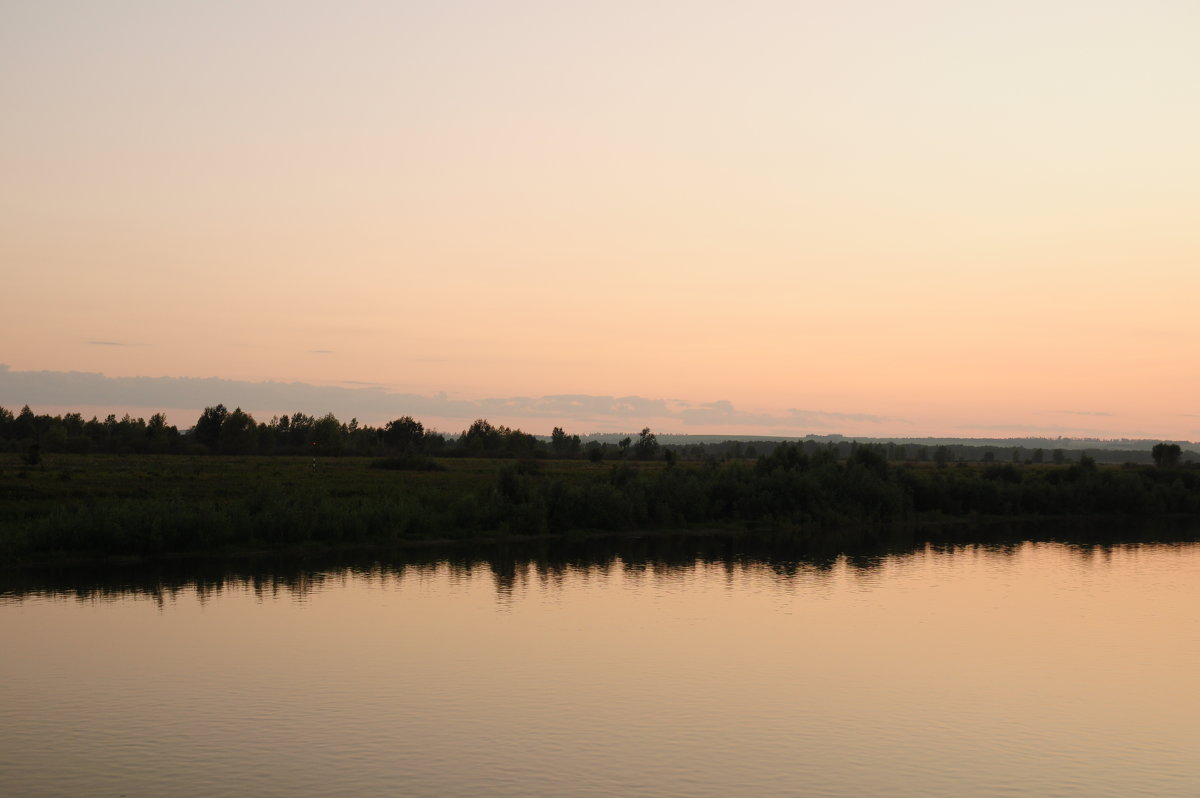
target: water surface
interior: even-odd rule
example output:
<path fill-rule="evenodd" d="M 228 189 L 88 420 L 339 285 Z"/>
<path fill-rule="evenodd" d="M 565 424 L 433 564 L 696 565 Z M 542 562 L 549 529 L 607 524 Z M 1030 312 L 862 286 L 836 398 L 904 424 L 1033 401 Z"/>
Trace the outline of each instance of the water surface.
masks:
<path fill-rule="evenodd" d="M 552 558 L 512 555 L 353 566 L 126 571 L 96 580 L 61 574 L 8 583 L 0 594 L 0 784 L 12 796 L 454 795 L 1193 796 L 1200 793 L 1200 617 L 1200 545 L 1192 543 L 1078 546 L 1055 543 L 934 548 L 876 556 L 808 559 L 737 554 L 737 543 L 683 543 L 662 557 L 627 544 Z"/>

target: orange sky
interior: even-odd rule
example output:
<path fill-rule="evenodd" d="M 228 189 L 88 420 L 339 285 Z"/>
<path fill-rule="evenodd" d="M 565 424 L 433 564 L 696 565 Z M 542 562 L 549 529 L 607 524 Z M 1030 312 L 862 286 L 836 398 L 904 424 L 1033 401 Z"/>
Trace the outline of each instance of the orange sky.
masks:
<path fill-rule="evenodd" d="M 367 382 L 399 394 L 472 400 L 571 394 L 675 400 L 691 408 L 728 400 L 738 411 L 726 424 L 668 416 L 644 420 L 664 431 L 733 431 L 750 413 L 769 420 L 746 432 L 1009 436 L 1027 433 L 1200 439 L 1200 335 L 1191 312 L 1200 293 L 1200 62 L 1193 46 L 1200 10 L 1193 2 L 790 2 L 488 3 L 451 1 L 437 4 L 151 3 L 7 4 L 0 12 L 0 171 L 0 253 L 6 293 L 0 360 L 14 371 L 91 371 L 114 377 L 212 377 L 353 387 Z M 556 421 L 576 430 L 640 428 L 639 420 L 574 416 L 492 418 L 544 434 Z M 0 405 L 32 401 L 0 379 Z M 333 409 L 280 406 L 258 412 Z"/>

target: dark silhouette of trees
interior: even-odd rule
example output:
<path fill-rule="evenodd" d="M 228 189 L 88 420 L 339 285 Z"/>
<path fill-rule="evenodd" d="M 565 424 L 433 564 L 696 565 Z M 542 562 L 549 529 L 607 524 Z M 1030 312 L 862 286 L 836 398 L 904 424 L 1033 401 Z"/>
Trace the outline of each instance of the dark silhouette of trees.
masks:
<path fill-rule="evenodd" d="M 205 408 L 193 429 L 192 436 L 195 441 L 207 447 L 212 451 L 216 451 L 220 438 L 221 427 L 229 412 L 222 403 L 217 405 Z"/>
<path fill-rule="evenodd" d="M 313 436 L 313 430 L 316 419 L 302 412 L 296 412 L 289 418 L 285 415 L 281 421 L 281 425 L 285 431 L 285 442 L 291 452 L 308 454 L 312 452 L 314 443 Z"/>
<path fill-rule="evenodd" d="M 1181 447 L 1177 444 L 1160 443 L 1152 447 L 1151 453 L 1156 466 L 1161 467 L 1173 467 L 1178 465 L 1181 455 Z"/>
<path fill-rule="evenodd" d="M 180 436 L 176 428 L 167 424 L 162 414 L 153 415 L 150 425 L 141 418 L 134 418 L 127 414 L 118 420 L 115 415 L 110 415 L 102 421 L 94 417 L 89 421 L 84 421 L 81 414 L 74 412 L 61 416 L 37 415 L 27 405 L 17 414 L 0 407 L 0 450 L 28 452 L 30 445 L 37 445 L 40 454 L 63 452 L 80 454 L 95 451 L 115 453 L 134 453 L 169 452 L 179 445 Z"/>
<path fill-rule="evenodd" d="M 508 457 L 527 458 L 544 455 L 544 445 L 539 442 L 535 436 L 503 426 L 494 426 L 485 419 L 478 419 L 459 437 L 456 451 L 447 453 L 475 457 Z"/>
<path fill-rule="evenodd" d="M 948 447 L 943 445 L 936 448 L 934 455 L 934 460 L 938 467 L 945 467 L 953 459 L 953 455 Z"/>
<path fill-rule="evenodd" d="M 37 426 L 35 417 L 27 403 L 12 422 L 12 433 L 13 437 L 19 440 L 32 438 L 36 438 Z"/>
<path fill-rule="evenodd" d="M 249 454 L 255 451 L 257 442 L 256 433 L 257 426 L 253 418 L 239 407 L 226 415 L 221 424 L 219 434 L 219 450 L 225 454 Z"/>
<path fill-rule="evenodd" d="M 659 450 L 659 446 L 656 436 L 651 432 L 649 426 L 641 430 L 638 441 L 634 446 L 634 452 L 637 459 L 642 460 L 648 460 L 653 459 Z"/>
<path fill-rule="evenodd" d="M 499 449 L 502 437 L 501 432 L 485 419 L 478 419 L 460 436 L 459 443 L 464 452 L 470 455 L 480 456 Z"/>
<path fill-rule="evenodd" d="M 870 470 L 877 464 L 872 451 L 889 464 L 932 461 L 943 467 L 953 463 L 967 470 L 972 462 L 991 467 L 1004 460 L 1029 464 L 1056 463 L 1048 472 L 1092 473 L 1111 480 L 1102 464 L 1155 465 L 1185 472 L 1200 469 L 1192 464 L 1200 455 L 1175 443 L 1146 443 L 1140 449 L 1097 446 L 1083 451 L 1054 448 L 975 446 L 960 443 L 940 444 L 861 443 L 851 440 L 808 439 L 796 442 L 719 440 L 664 445 L 647 426 L 637 436 L 591 435 L 583 439 L 555 426 L 550 436 L 542 438 L 480 418 L 457 436 L 444 436 L 407 414 L 376 428 L 353 419 L 345 424 L 330 412 L 320 417 L 298 412 L 259 422 L 239 407 L 230 412 L 222 403 L 205 408 L 191 429 L 179 430 L 160 412 L 145 420 L 128 415 L 86 419 L 77 411 L 59 416 L 39 415 L 26 405 L 17 414 L 0 406 L 0 451 L 21 455 L 36 443 L 43 457 L 58 453 L 112 453 L 359 456 L 375 458 L 393 456 L 506 458 L 520 460 L 586 458 L 597 463 L 607 460 L 662 460 L 669 451 L 678 462 L 724 463 L 751 460 L 759 453 L 771 458 L 782 447 L 793 447 L 815 461 L 852 463 Z"/>
<path fill-rule="evenodd" d="M 560 427 L 555 427 L 552 432 L 551 439 L 551 450 L 556 457 L 563 458 L 570 458 L 578 456 L 581 449 L 581 442 L 578 435 L 568 436 L 566 432 Z"/>
<path fill-rule="evenodd" d="M 316 452 L 321 455 L 339 455 L 343 453 L 343 438 L 345 430 L 333 413 L 329 413 L 314 422 L 312 429 L 313 446 Z"/>
<path fill-rule="evenodd" d="M 405 416 L 387 423 L 383 429 L 383 439 L 388 448 L 400 452 L 417 452 L 422 450 L 425 436 L 425 429 L 422 423 L 409 416 Z"/>
<path fill-rule="evenodd" d="M 146 426 L 146 434 L 148 445 L 148 450 L 153 453 L 164 453 L 170 450 L 173 427 L 168 426 L 164 413 L 155 413 Z"/>
<path fill-rule="evenodd" d="M 599 442 L 594 440 L 588 442 L 585 447 L 587 457 L 590 462 L 595 463 L 599 463 L 603 460 L 604 454 L 604 446 Z"/>

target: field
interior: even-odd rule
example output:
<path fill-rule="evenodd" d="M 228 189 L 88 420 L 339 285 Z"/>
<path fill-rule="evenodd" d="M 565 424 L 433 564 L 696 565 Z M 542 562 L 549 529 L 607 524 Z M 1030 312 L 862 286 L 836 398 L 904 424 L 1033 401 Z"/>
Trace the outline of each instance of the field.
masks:
<path fill-rule="evenodd" d="M 268 485 L 325 498 L 345 498 L 390 495 L 413 497 L 433 493 L 459 494 L 492 486 L 501 468 L 515 466 L 514 460 L 450 458 L 436 460 L 442 471 L 396 470 L 370 467 L 378 459 L 363 457 L 309 458 L 295 456 L 245 457 L 156 455 L 47 455 L 41 464 L 27 467 L 16 454 L 0 454 L 0 523 L 14 514 L 45 512 L 64 504 L 100 499 L 145 499 L 173 495 L 194 500 L 223 500 L 244 498 Z M 579 481 L 610 473 L 611 463 L 596 464 L 585 460 L 536 460 L 537 473 L 548 477 Z M 639 470 L 653 471 L 664 468 L 664 462 L 632 462 L 626 464 Z"/>
<path fill-rule="evenodd" d="M 0 556 L 142 554 L 194 550 L 264 548 L 309 544 L 396 543 L 545 532 L 537 524 L 527 530 L 497 517 L 489 526 L 478 511 L 493 497 L 500 473 L 537 471 L 538 476 L 569 485 L 579 485 L 605 477 L 612 466 L 580 460 L 539 461 L 536 465 L 511 461 L 457 458 L 436 461 L 441 470 L 394 470 L 372 467 L 373 458 L 238 457 L 154 455 L 49 455 L 38 466 L 26 466 L 16 454 L 0 455 Z M 663 462 L 632 464 L 637 470 L 662 470 Z"/>
<path fill-rule="evenodd" d="M 832 541 L 859 537 L 885 527 L 987 519 L 1200 517 L 1200 470 L 1193 468 L 1109 467 L 1092 464 L 1019 466 L 1014 464 L 942 467 L 887 462 L 874 448 L 861 447 L 844 461 L 827 454 L 811 458 L 797 448 L 782 447 L 766 458 L 739 461 L 671 464 L 662 461 L 498 460 L 458 458 L 381 461 L 354 457 L 129 455 L 47 455 L 39 465 L 26 465 L 17 455 L 0 455 L 0 564 L 48 559 L 147 556 L 193 552 L 215 553 L 320 548 L 385 547 L 440 540 L 488 539 L 638 530 L 735 529 L 760 538 Z M 385 464 L 432 470 L 394 470 Z"/>

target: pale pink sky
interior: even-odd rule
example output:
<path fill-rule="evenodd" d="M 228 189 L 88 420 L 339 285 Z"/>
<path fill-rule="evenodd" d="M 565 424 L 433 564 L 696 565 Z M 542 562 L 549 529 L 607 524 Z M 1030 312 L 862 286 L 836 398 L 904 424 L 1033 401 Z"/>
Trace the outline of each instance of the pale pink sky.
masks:
<path fill-rule="evenodd" d="M 646 418 L 661 431 L 733 431 L 753 416 L 753 432 L 981 436 L 1047 434 L 1200 439 L 1200 332 L 1193 314 L 1200 291 L 1200 66 L 1195 47 L 1200 4 L 1168 1 L 846 2 L 348 2 L 344 3 L 122 2 L 5 3 L 0 9 L 0 257 L 5 291 L 0 360 L 14 371 L 87 371 L 114 377 L 183 377 L 353 386 L 370 382 L 396 394 L 464 400 L 571 395 L 647 397 L 694 409 L 725 400 L 737 410 L 723 423 L 710 414 Z M 488 416 L 542 434 L 555 422 L 579 431 L 640 428 L 635 418 L 576 414 L 557 403 L 549 415 Z M 0 405 L 31 401 L 0 379 Z M 334 407 L 255 407 L 258 412 L 323 412 Z M 410 412 L 401 400 L 373 422 Z"/>

